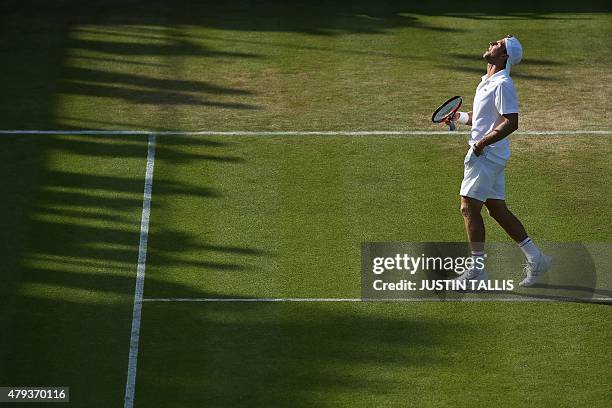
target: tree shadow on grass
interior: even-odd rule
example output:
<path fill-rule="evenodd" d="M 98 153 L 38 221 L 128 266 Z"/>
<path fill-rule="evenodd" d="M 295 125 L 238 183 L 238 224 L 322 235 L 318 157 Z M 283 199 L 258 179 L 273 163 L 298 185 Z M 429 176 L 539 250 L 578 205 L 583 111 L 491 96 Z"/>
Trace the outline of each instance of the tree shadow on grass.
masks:
<path fill-rule="evenodd" d="M 521 66 L 533 66 L 539 68 L 549 66 L 560 66 L 567 65 L 562 62 L 550 59 L 532 58 L 527 58 L 521 61 Z M 455 59 L 459 59 L 468 62 L 480 61 L 484 61 L 480 55 L 461 54 L 455 53 L 451 53 L 448 57 Z"/>
<path fill-rule="evenodd" d="M 131 56 L 135 57 L 142 56 L 168 57 L 179 56 L 186 56 L 216 58 L 259 58 L 258 54 L 237 52 L 217 51 L 207 48 L 203 45 L 187 41 L 176 40 L 176 37 L 171 34 L 165 38 L 171 40 L 166 44 L 156 44 L 127 42 L 103 40 L 96 40 L 74 39 L 68 44 L 71 49 L 91 51 L 103 54 L 109 54 L 115 56 Z M 101 35 L 105 32 L 97 32 Z M 83 32 L 81 29 L 76 32 Z"/>
<path fill-rule="evenodd" d="M 0 383 L 28 385 L 44 384 L 64 384 L 72 387 L 72 402 L 77 406 L 118 406 L 123 397 L 136 269 L 143 198 L 146 137 L 4 136 L 0 139 L 0 160 L 2 183 L 5 188 L 0 207 L 3 211 L 1 238 L 3 263 L 0 278 L 0 319 L 3 329 L 0 336 Z M 162 240 L 178 244 L 169 251 L 156 251 L 155 262 L 162 269 L 185 267 L 205 272 L 248 272 L 248 267 L 237 257 L 219 260 L 210 258 L 211 252 L 259 257 L 270 256 L 259 248 L 211 242 L 203 243 L 194 235 L 167 228 L 154 228 L 149 233 L 149 241 Z M 158 147 L 163 160 L 184 162 L 213 160 L 230 166 L 239 165 L 243 159 L 230 156 L 225 161 L 223 151 L 232 144 L 186 138 L 179 138 Z M 196 197 L 206 200 L 224 200 L 223 192 L 212 187 L 159 179 L 154 197 L 162 198 L 166 195 Z M 165 293 L 197 297 L 207 296 L 202 291 L 182 284 L 171 276 L 149 275 L 148 282 Z M 186 146 L 196 146 L 200 152 L 216 152 L 207 158 L 207 154 L 188 155 L 181 152 Z M 199 253 L 199 259 L 185 259 L 181 255 L 184 250 Z M 56 165 L 40 162 L 44 151 Z M 97 385 L 91 386 L 91 378 L 96 378 Z M 156 208 L 163 209 L 163 203 L 158 203 Z"/>
<path fill-rule="evenodd" d="M 517 12 L 505 10 L 502 10 L 498 13 L 480 13 L 476 12 L 468 13 L 460 13 L 452 12 L 447 14 L 448 16 L 461 18 L 480 21 L 505 21 L 528 20 L 552 20 L 559 21 L 592 20 L 592 17 L 584 16 L 567 16 L 551 15 L 557 12 L 549 9 L 538 12 Z M 561 13 L 568 11 L 557 11 Z M 565 10 L 561 8 L 560 10 Z"/>
<path fill-rule="evenodd" d="M 0 381 L 9 384 L 69 384 L 73 406 L 103 407 L 120 405 L 124 392 L 142 200 L 142 174 L 123 174 L 124 162 L 135 161 L 144 166 L 145 138 L 122 137 L 97 140 L 96 149 L 78 147 L 89 143 L 88 138 L 52 136 L 38 141 L 49 151 L 67 160 L 62 168 L 37 172 L 35 184 L 18 187 L 27 177 L 13 185 L 14 193 L 28 201 L 27 246 L 14 265 L 17 273 L 9 312 L 12 320 L 5 326 L 10 336 L 2 343 L 7 352 L 0 373 Z M 450 332 L 466 328 L 449 323 L 416 321 L 404 317 L 370 316 L 362 305 L 360 310 L 333 310 L 311 305 L 287 306 L 259 305 L 245 309 L 235 305 L 213 306 L 192 305 L 192 309 L 161 308 L 145 302 L 141 341 L 137 403 L 147 406 L 170 406 L 178 391 L 185 406 L 249 404 L 284 406 L 317 403 L 317 394 L 341 392 L 385 394 L 390 383 L 380 374 L 385 368 L 408 371 L 412 367 L 443 365 L 449 362 L 435 353 L 435 347 L 451 344 Z M 242 263 L 209 261 L 208 254 L 266 257 L 272 255 L 258 248 L 203 241 L 198 237 L 170 229 L 151 228 L 149 241 L 169 244 L 155 251 L 154 263 L 162 269 L 184 266 L 204 271 L 249 272 Z M 145 283 L 166 294 L 180 293 L 186 297 L 241 297 L 231 293 L 214 293 L 181 284 L 172 276 L 149 274 Z M 208 188 L 179 182 L 169 183 L 162 178 L 155 183 L 154 197 L 199 196 L 207 200 L 222 200 L 223 193 L 211 196 Z M 84 156 L 93 161 L 104 158 L 117 167 L 110 176 L 92 163 L 74 162 L 80 171 L 69 171 L 69 159 Z M 159 147 L 159 160 L 167 160 L 169 150 L 193 139 L 180 138 Z M 200 253 L 200 261 L 186 260 L 179 255 L 185 251 Z M 6 179 L 28 170 L 17 163 L 13 173 L 2 174 Z M 197 148 L 223 152 L 224 146 L 199 144 Z M 339 368 L 339 372 L 329 371 L 330 363 Z M 164 209 L 162 199 L 154 208 Z"/>
<path fill-rule="evenodd" d="M 601 288 L 579 285 L 569 285 L 551 284 L 540 283 L 532 286 L 535 288 L 539 288 L 570 291 L 583 292 L 587 294 L 604 296 L 612 298 L 612 290 Z"/>
<path fill-rule="evenodd" d="M 517 69 L 512 69 L 512 76 L 521 79 L 545 81 L 556 81 L 560 78 L 556 76 L 532 73 L 535 72 L 546 72 L 546 68 L 551 67 L 556 67 L 566 65 L 562 62 L 549 59 L 525 58 Z M 481 76 L 486 74 L 486 63 L 481 55 L 458 54 L 454 53 L 449 55 L 449 59 L 453 60 L 457 60 L 455 64 L 443 66 L 449 70 L 477 74 Z M 479 65 L 478 69 L 475 65 Z"/>
<path fill-rule="evenodd" d="M 458 71 L 466 73 L 475 74 L 481 76 L 486 75 L 486 63 L 483 62 L 482 68 L 470 67 L 462 65 L 442 65 L 438 67 L 454 72 Z M 519 72 L 518 73 L 516 69 L 512 69 L 512 77 L 515 78 L 531 80 L 545 81 L 549 82 L 556 81 L 560 78 L 554 76 L 534 74 L 528 74 Z"/>
<path fill-rule="evenodd" d="M 134 139 L 142 136 L 102 136 L 79 136 L 60 138 L 56 138 L 55 149 L 79 155 L 114 158 L 143 158 L 142 146 L 138 146 L 138 143 L 134 143 Z M 207 161 L 223 163 L 234 163 L 239 164 L 244 162 L 244 158 L 235 155 L 221 154 L 215 149 L 205 153 L 195 153 L 177 149 L 177 147 L 200 146 L 223 148 L 231 146 L 232 142 L 213 140 L 202 137 L 177 136 L 165 138 L 163 143 L 158 144 L 157 151 L 158 155 L 163 155 L 164 160 L 174 164 L 187 163 L 197 161 Z M 117 177 L 114 182 L 117 186 L 125 181 Z M 181 187 L 175 186 L 170 188 L 170 191 L 176 191 Z M 209 188 L 208 195 L 215 195 L 215 191 Z M 121 143 L 108 143 L 110 140 L 121 140 Z M 98 179 L 91 185 L 96 185 L 103 180 Z M 160 184 L 165 187 L 163 180 Z M 202 189 L 201 191 L 205 196 L 206 194 Z"/>
<path fill-rule="evenodd" d="M 539 283 L 532 286 L 533 289 L 540 289 L 539 293 L 520 292 L 516 295 L 527 298 L 553 300 L 564 302 L 588 303 L 612 306 L 612 290 L 605 288 L 601 288 L 594 284 L 589 286 L 572 284 L 555 284 Z"/>
<path fill-rule="evenodd" d="M 407 387 L 415 368 L 444 367 L 456 363 L 435 350 L 453 346 L 453 334 L 470 330 L 462 324 L 445 321 L 416 320 L 406 317 L 397 307 L 398 315 L 386 315 L 381 304 L 272 304 L 268 303 L 214 304 L 147 304 L 143 327 L 149 337 L 143 341 L 136 400 L 143 405 L 158 404 L 162 406 L 177 404 L 187 407 L 212 406 L 269 406 L 282 407 L 311 406 L 348 396 L 351 401 L 376 401 L 374 405 L 395 400 L 393 389 Z"/>
<path fill-rule="evenodd" d="M 250 100 L 257 95 L 250 89 L 198 80 L 183 81 L 172 76 L 178 70 L 176 57 L 195 58 L 202 64 L 220 64 L 264 59 L 255 41 L 250 51 L 237 51 L 231 47 L 213 48 L 200 38 L 193 38 L 184 33 L 192 26 L 232 31 L 302 33 L 326 36 L 335 36 L 348 33 L 390 34 L 396 28 L 415 28 L 427 31 L 452 33 L 466 31 L 455 26 L 436 27 L 422 17 L 443 15 L 456 16 L 454 2 L 446 1 L 430 4 L 414 1 L 300 1 L 287 3 L 280 1 L 235 1 L 227 3 L 183 0 L 176 2 L 157 0 L 152 2 L 115 0 L 84 3 L 73 0 L 54 2 L 9 0 L 3 3 L 1 16 L 6 47 L 3 53 L 8 63 L 0 67 L 0 75 L 4 80 L 0 104 L 4 128 L 58 128 L 55 105 L 62 94 L 82 97 L 100 109 L 96 117 L 78 119 L 92 127 L 98 127 L 95 122 L 103 115 L 114 116 L 112 108 L 104 112 L 106 100 L 116 100 L 114 110 L 128 111 L 129 107 L 160 106 L 165 110 L 180 106 L 200 109 L 205 114 L 212 109 L 253 110 L 263 108 Z M 605 2 L 592 1 L 580 2 L 561 1 L 543 6 L 520 0 L 510 7 L 483 1 L 471 2 L 463 7 L 461 17 L 489 18 L 561 19 L 561 14 L 610 11 L 610 6 Z M 155 128 L 159 122 L 139 113 L 135 117 L 144 123 L 128 125 Z M 540 80 L 556 80 L 546 75 L 516 72 L 517 77 Z M 141 72 L 126 74 L 124 64 L 142 67 Z M 383 57 L 411 59 L 417 56 L 381 53 Z M 164 73 L 161 78 L 146 68 L 155 68 Z M 336 51 L 360 54 L 359 49 Z M 281 40 L 276 47 L 287 47 Z M 117 126 L 121 126 L 122 119 L 116 118 Z M 468 66 L 466 72 L 477 72 Z"/>

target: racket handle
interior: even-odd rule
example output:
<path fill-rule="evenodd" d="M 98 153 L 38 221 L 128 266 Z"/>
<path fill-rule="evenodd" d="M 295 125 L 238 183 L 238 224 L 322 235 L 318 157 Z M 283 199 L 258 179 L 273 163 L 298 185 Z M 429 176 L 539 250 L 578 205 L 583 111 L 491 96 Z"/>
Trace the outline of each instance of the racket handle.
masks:
<path fill-rule="evenodd" d="M 456 126 L 454 121 L 452 120 L 451 120 L 447 122 L 449 129 L 449 131 L 454 131 L 456 130 Z"/>

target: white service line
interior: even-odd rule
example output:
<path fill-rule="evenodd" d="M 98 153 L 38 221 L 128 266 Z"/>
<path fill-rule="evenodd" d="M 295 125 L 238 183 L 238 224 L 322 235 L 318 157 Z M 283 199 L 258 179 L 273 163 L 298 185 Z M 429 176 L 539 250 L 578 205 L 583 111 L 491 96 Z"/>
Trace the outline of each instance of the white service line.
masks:
<path fill-rule="evenodd" d="M 137 271 L 130 342 L 127 379 L 126 386 L 124 404 L 124 408 L 132 408 L 134 404 L 139 340 L 142 309 L 147 251 L 152 190 L 154 167 L 156 136 L 152 133 L 148 138 L 147 158 L 144 189 L 142 214 L 141 221 Z"/>
<path fill-rule="evenodd" d="M 159 131 L 137 130 L 0 130 L 0 134 L 9 135 L 119 135 L 154 135 L 179 136 L 188 135 L 195 136 L 199 135 L 204 136 L 416 136 L 439 135 L 468 135 L 469 131 L 452 131 L 412 130 L 382 130 L 360 131 L 343 130 L 333 131 L 213 131 L 209 130 L 191 131 Z M 512 133 L 516 135 L 547 135 L 551 136 L 558 135 L 612 135 L 612 130 L 562 130 L 540 131 L 519 131 Z"/>
<path fill-rule="evenodd" d="M 517 297 L 513 298 L 493 297 L 484 298 L 472 297 L 441 298 L 437 297 L 429 298 L 382 299 L 341 298 L 143 298 L 142 302 L 160 302 L 164 303 L 181 302 L 206 302 L 213 303 L 217 302 L 236 303 L 243 303 L 260 302 L 264 303 L 279 302 L 541 302 L 564 301 L 593 302 L 612 302 L 612 298 L 608 297 L 589 298 L 585 297 Z"/>

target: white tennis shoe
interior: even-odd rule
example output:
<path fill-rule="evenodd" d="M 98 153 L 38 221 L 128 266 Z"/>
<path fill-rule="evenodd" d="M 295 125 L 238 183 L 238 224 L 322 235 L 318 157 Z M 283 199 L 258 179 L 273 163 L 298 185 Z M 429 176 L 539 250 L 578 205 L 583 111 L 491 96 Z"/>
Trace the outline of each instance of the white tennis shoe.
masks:
<path fill-rule="evenodd" d="M 468 281 L 472 280 L 477 281 L 483 281 L 487 279 L 487 276 L 484 270 L 485 269 L 470 268 L 464 273 L 458 277 L 453 280 L 458 281 Z"/>
<path fill-rule="evenodd" d="M 529 262 L 525 264 L 524 269 L 525 274 L 526 272 L 526 278 L 519 283 L 519 286 L 524 287 L 529 287 L 534 285 L 545 272 L 549 270 L 552 264 L 552 258 L 542 253 L 541 254 L 537 261 L 532 263 Z"/>

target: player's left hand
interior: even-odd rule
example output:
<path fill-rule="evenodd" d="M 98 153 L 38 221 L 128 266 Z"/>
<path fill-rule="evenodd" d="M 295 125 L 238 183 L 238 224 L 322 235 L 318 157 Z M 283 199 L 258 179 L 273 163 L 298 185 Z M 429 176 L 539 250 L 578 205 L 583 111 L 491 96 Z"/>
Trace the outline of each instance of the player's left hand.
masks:
<path fill-rule="evenodd" d="M 480 156 L 485 146 L 478 142 L 474 144 L 472 148 L 474 153 L 476 156 Z"/>

